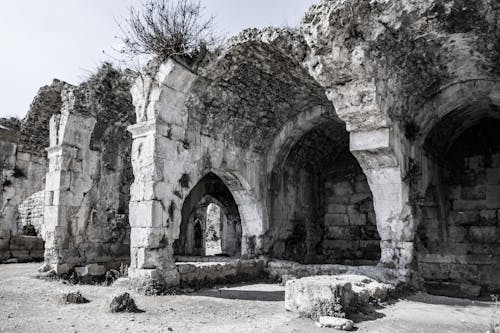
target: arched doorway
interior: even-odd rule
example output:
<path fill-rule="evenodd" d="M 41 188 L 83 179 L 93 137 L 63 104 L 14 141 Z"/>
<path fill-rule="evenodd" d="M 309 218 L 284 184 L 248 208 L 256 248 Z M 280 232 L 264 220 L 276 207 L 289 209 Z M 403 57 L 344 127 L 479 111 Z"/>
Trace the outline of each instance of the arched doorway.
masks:
<path fill-rule="evenodd" d="M 179 237 L 174 244 L 174 250 L 176 255 L 199 256 L 209 256 L 220 255 L 233 257 L 237 257 L 241 255 L 241 239 L 242 235 L 240 214 L 236 203 L 230 191 L 220 178 L 212 172 L 203 177 L 191 191 L 183 203 L 182 212 L 182 219 Z"/>
<path fill-rule="evenodd" d="M 306 263 L 339 263 L 356 265 L 369 264 L 377 264 L 380 258 L 380 238 L 378 234 L 373 204 L 373 198 L 363 171 L 349 149 L 349 134 L 341 122 L 328 120 L 309 129 L 287 147 L 281 147 L 287 150 L 286 154 L 280 153 L 284 158 L 277 160 L 271 175 L 270 199 L 271 213 L 271 256 Z"/>
<path fill-rule="evenodd" d="M 449 296 L 473 297 L 498 292 L 500 288 L 498 277 L 500 273 L 500 133 L 500 108 L 484 101 L 479 101 L 470 106 L 450 112 L 434 125 L 425 139 L 422 166 L 426 184 L 420 204 L 420 222 L 417 232 L 417 248 L 418 268 L 429 292 Z"/>

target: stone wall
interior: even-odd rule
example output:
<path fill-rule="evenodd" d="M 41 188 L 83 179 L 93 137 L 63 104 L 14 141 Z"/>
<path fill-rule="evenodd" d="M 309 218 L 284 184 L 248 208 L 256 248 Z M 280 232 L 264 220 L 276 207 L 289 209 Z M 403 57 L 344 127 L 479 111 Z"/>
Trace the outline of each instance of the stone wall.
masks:
<path fill-rule="evenodd" d="M 378 234 L 372 197 L 366 178 L 359 168 L 354 174 L 348 170 L 340 168 L 336 170 L 329 180 L 325 182 L 326 210 L 324 219 L 325 229 L 325 236 L 322 244 L 323 252 L 332 262 L 348 264 L 377 264 L 380 258 L 380 238 Z"/>
<path fill-rule="evenodd" d="M 18 211 L 17 230 L 23 231 L 23 227 L 25 230 L 32 226 L 34 230 L 36 235 L 44 235 L 44 213 L 45 195 L 45 191 L 43 190 L 33 194 L 18 206 Z"/>
<path fill-rule="evenodd" d="M 23 237 L 23 230 L 18 222 L 20 218 L 19 213 L 23 210 L 22 205 L 28 198 L 44 189 L 45 178 L 48 166 L 45 148 L 48 146 L 49 130 L 48 122 L 51 116 L 60 112 L 61 104 L 61 91 L 66 84 L 55 79 L 52 84 L 41 88 L 34 99 L 26 116 L 22 121 L 4 120 L 0 122 L 2 126 L 0 137 L 2 182 L 0 186 L 0 243 L 0 258 L 18 257 L 19 260 L 26 261 L 32 259 L 41 259 L 40 253 L 43 249 L 43 240 Z M 38 225 L 43 217 L 38 216 Z M 37 236 L 44 238 L 43 232 Z"/>
<path fill-rule="evenodd" d="M 472 297 L 497 292 L 500 288 L 497 277 L 500 271 L 500 222 L 498 213 L 500 208 L 500 141 L 497 134 L 500 127 L 498 120 L 489 119 L 467 129 L 453 144 L 447 153 L 440 156 L 433 155 L 433 163 L 439 163 L 440 181 L 429 187 L 425 204 L 421 207 L 423 218 L 419 228 L 419 254 L 418 267 L 429 291 L 446 295 Z"/>
<path fill-rule="evenodd" d="M 135 180 L 130 188 L 130 280 L 139 288 L 159 284 L 176 285 L 181 280 L 174 261 L 175 244 L 186 237 L 184 205 L 195 208 L 199 201 L 190 203 L 188 198 L 199 182 L 210 173 L 218 176 L 233 198 L 242 223 L 241 252 L 243 256 L 273 255 L 314 260 L 379 261 L 380 266 L 400 269 L 417 268 L 418 227 L 437 220 L 439 226 L 427 233 L 446 230 L 449 209 L 438 164 L 425 156 L 424 142 L 435 124 L 444 119 L 456 125 L 441 141 L 452 143 L 454 136 L 488 115 L 497 119 L 500 103 L 498 6 L 494 0 L 399 1 L 324 0 L 313 6 L 304 18 L 299 29 L 248 29 L 230 41 L 218 54 L 209 55 L 195 70 L 178 58 L 159 63 L 153 61 L 132 86 L 136 123 L 129 114 L 128 88 L 103 74 L 80 87 L 64 90 L 63 112 L 53 120 L 45 215 L 54 221 L 46 255 L 59 272 L 92 260 L 112 261 L 102 253 L 126 253 L 115 245 L 128 236 L 120 224 L 115 238 L 108 238 L 116 217 L 126 213 L 127 189 L 126 159 L 129 140 L 123 132 L 126 125 L 132 134 L 131 158 Z M 473 225 L 467 229 L 450 229 L 474 237 L 483 233 L 483 225 Z M 465 190 L 469 198 L 482 195 L 481 189 Z M 345 160 L 357 169 L 349 179 L 342 178 L 354 169 L 344 167 Z M 117 185 L 124 190 L 111 193 L 110 188 Z"/>
<path fill-rule="evenodd" d="M 271 181 L 272 219 L 271 239 L 272 247 L 270 255 L 276 257 L 311 263 L 333 263 L 376 264 L 380 257 L 380 240 L 377 229 L 371 193 L 366 178 L 354 156 L 348 151 L 347 134 L 342 125 L 331 121 L 315 127 L 303 135 L 291 148 L 281 169 L 274 170 L 274 177 Z"/>
<path fill-rule="evenodd" d="M 70 87 L 62 91 L 63 101 L 61 113 L 51 118 L 50 128 L 49 167 L 46 184 L 45 225 L 47 232 L 45 251 L 45 259 L 59 274 L 63 274 L 76 267 L 93 264 L 104 264 L 104 269 L 128 263 L 130 247 L 129 242 L 128 204 L 130 196 L 130 185 L 133 181 L 130 160 L 131 139 L 126 127 L 134 121 L 133 109 L 131 101 L 129 79 L 126 74 L 112 68 L 110 64 L 106 64 L 87 81 L 76 87 Z"/>

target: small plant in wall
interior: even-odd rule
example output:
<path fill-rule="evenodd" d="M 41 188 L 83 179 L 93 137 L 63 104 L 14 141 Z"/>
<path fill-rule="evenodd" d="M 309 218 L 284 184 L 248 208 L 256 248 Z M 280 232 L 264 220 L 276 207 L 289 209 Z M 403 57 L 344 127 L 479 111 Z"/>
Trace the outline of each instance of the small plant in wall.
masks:
<path fill-rule="evenodd" d="M 214 28 L 214 17 L 204 15 L 204 9 L 199 1 L 189 0 L 146 0 L 138 7 L 130 7 L 128 17 L 118 24 L 122 32 L 120 39 L 123 47 L 118 51 L 130 57 L 145 56 L 151 56 L 163 61 L 170 57 L 180 58 L 191 65 L 206 54 L 209 50 L 215 48 L 221 40 Z"/>
<path fill-rule="evenodd" d="M 408 184 L 412 185 L 416 184 L 419 180 L 422 174 L 421 166 L 419 164 L 415 159 L 409 157 L 407 165 L 407 168 L 403 181 Z"/>
<path fill-rule="evenodd" d="M 345 313 L 339 297 L 335 297 L 334 299 L 330 300 L 319 300 L 314 303 L 309 314 L 301 314 L 302 317 L 307 317 L 314 320 L 318 320 L 319 318 L 324 316 L 340 318 L 345 318 Z"/>

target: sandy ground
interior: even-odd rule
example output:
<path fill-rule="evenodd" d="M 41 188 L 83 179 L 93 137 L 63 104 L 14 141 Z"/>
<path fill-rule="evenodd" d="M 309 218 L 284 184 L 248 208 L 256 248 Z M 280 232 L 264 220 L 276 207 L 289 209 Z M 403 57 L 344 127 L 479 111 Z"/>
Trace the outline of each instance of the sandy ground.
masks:
<path fill-rule="evenodd" d="M 336 330 L 317 327 L 312 321 L 297 318 L 295 314 L 284 311 L 284 288 L 278 285 L 264 284 L 252 284 L 223 287 L 186 295 L 152 297 L 142 296 L 131 293 L 139 307 L 146 312 L 134 314 L 117 314 L 108 312 L 108 305 L 112 297 L 126 290 L 116 287 L 92 286 L 70 286 L 58 281 L 42 281 L 32 277 L 39 264 L 13 264 L 0 266 L 0 332 L 170 332 L 304 332 L 336 332 Z M 356 324 L 357 332 L 486 332 L 493 315 L 493 303 L 479 302 L 432 296 L 425 294 L 417 294 L 377 310 L 377 319 L 363 321 Z M 87 304 L 65 304 L 60 301 L 61 292 L 79 290 L 92 302 Z"/>

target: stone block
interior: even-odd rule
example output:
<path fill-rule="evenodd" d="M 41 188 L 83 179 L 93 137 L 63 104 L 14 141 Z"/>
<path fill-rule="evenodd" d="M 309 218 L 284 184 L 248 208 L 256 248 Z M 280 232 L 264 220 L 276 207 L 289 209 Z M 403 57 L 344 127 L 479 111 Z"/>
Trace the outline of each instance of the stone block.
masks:
<path fill-rule="evenodd" d="M 327 239 L 348 239 L 350 238 L 346 238 L 348 233 L 348 227 L 344 227 L 330 226 L 332 227 L 328 227 Z"/>
<path fill-rule="evenodd" d="M 95 264 L 89 264 L 86 266 L 88 271 L 88 274 L 94 276 L 100 276 L 105 275 L 107 270 L 105 266 L 103 265 L 97 264 L 93 263 Z"/>
<path fill-rule="evenodd" d="M 335 328 L 333 329 L 340 330 L 351 331 L 354 327 L 354 322 L 351 320 L 345 318 L 341 318 L 329 316 L 320 316 L 318 322 L 319 326 L 322 327 Z"/>
<path fill-rule="evenodd" d="M 448 235 L 452 242 L 455 243 L 459 243 L 463 242 L 467 234 L 467 229 L 463 227 L 456 227 L 452 226 L 448 228 Z"/>
<path fill-rule="evenodd" d="M 500 168 L 488 168 L 486 171 L 487 183 L 493 185 L 500 185 Z"/>
<path fill-rule="evenodd" d="M 490 185 L 486 187 L 486 204 L 488 208 L 494 209 L 498 209 L 500 206 L 500 185 Z"/>
<path fill-rule="evenodd" d="M 371 191 L 367 182 L 366 177 L 363 176 L 361 179 L 359 179 L 356 181 L 354 189 L 356 193 L 367 193 L 371 195 Z"/>
<path fill-rule="evenodd" d="M 419 273 L 421 274 L 424 279 L 433 280 L 444 280 L 449 279 L 449 267 L 447 264 L 431 263 L 419 263 L 418 266 Z"/>
<path fill-rule="evenodd" d="M 335 214 L 342 213 L 346 213 L 347 209 L 345 204 L 340 204 L 332 203 L 327 205 L 327 213 Z"/>
<path fill-rule="evenodd" d="M 10 253 L 11 253 L 11 257 L 15 258 L 19 261 L 17 262 L 26 262 L 31 260 L 31 256 L 30 255 L 29 250 L 11 250 Z"/>
<path fill-rule="evenodd" d="M 472 264 L 456 264 L 450 263 L 447 267 L 449 270 L 449 275 L 450 279 L 458 281 L 476 281 L 479 277 L 478 265 Z"/>
<path fill-rule="evenodd" d="M 321 243 L 323 244 L 323 248 L 327 249 L 344 250 L 351 250 L 358 245 L 357 244 L 357 243 L 352 241 L 342 240 L 325 240 Z"/>
<path fill-rule="evenodd" d="M 11 250 L 43 250 L 44 246 L 44 244 L 43 239 L 33 236 L 12 236 L 10 246 Z"/>
<path fill-rule="evenodd" d="M 454 224 L 464 226 L 470 225 L 474 225 L 478 224 L 480 220 L 480 216 L 479 211 L 474 210 L 472 211 L 455 211 L 450 214 L 449 221 L 450 224 Z"/>
<path fill-rule="evenodd" d="M 162 269 L 169 264 L 172 259 L 173 251 L 167 248 L 151 249 L 141 248 L 137 248 L 131 247 L 131 267 L 133 264 L 134 268 L 143 269 Z"/>
<path fill-rule="evenodd" d="M 349 221 L 348 216 L 347 214 L 326 214 L 325 217 L 325 225 L 328 226 L 345 226 L 349 225 Z"/>
<path fill-rule="evenodd" d="M 452 200 L 456 200 L 461 198 L 460 197 L 462 192 L 462 186 L 460 185 L 455 185 L 451 186 L 451 185 L 447 187 L 447 197 Z"/>
<path fill-rule="evenodd" d="M 130 239 L 132 247 L 153 248 L 163 247 L 168 244 L 168 240 L 166 234 L 167 231 L 166 228 L 143 228 L 135 227 L 130 230 Z"/>
<path fill-rule="evenodd" d="M 479 280 L 482 284 L 487 285 L 490 289 L 491 290 L 500 289 L 500 279 L 498 278 L 500 275 L 500 265 L 497 260 L 496 264 L 492 265 L 480 265 L 478 269 L 479 269 Z"/>
<path fill-rule="evenodd" d="M 367 224 L 367 220 L 366 215 L 358 212 L 351 212 L 353 213 L 349 213 L 349 225 L 362 226 Z"/>
<path fill-rule="evenodd" d="M 481 286 L 470 284 L 465 283 L 461 283 L 459 287 L 460 289 L 461 296 L 467 298 L 478 298 L 481 292 Z"/>
<path fill-rule="evenodd" d="M 494 243 L 499 242 L 499 237 L 500 233 L 498 227 L 479 227 L 473 226 L 469 227 L 468 234 L 469 239 L 473 242 L 484 243 Z"/>
<path fill-rule="evenodd" d="M 464 187 L 462 188 L 461 199 L 466 200 L 485 200 L 486 198 L 486 190 L 484 186 L 467 186 L 469 187 Z"/>
<path fill-rule="evenodd" d="M 31 260 L 40 260 L 44 259 L 44 252 L 46 252 L 42 249 L 43 250 L 30 250 L 29 253 Z"/>
<path fill-rule="evenodd" d="M 381 283 L 362 275 L 331 275 L 329 276 L 314 276 L 288 281 L 285 288 L 285 309 L 297 313 L 308 316 L 322 316 L 328 314 L 316 313 L 317 305 L 323 303 L 329 303 L 338 302 L 346 313 L 350 313 L 351 310 L 364 305 L 368 305 L 369 299 L 378 299 L 382 301 L 386 300 L 393 287 L 392 285 Z"/>
<path fill-rule="evenodd" d="M 335 196 L 341 197 L 352 194 L 354 191 L 353 187 L 351 183 L 347 181 L 342 181 L 344 182 L 339 182 L 334 184 L 333 188 L 333 192 Z"/>
<path fill-rule="evenodd" d="M 131 228 L 137 227 L 141 228 L 145 228 L 149 227 L 156 228 L 166 227 L 167 225 L 168 213 L 165 211 L 166 209 L 160 201 L 154 200 L 150 201 L 130 202 L 129 207 L 129 220 Z"/>
<path fill-rule="evenodd" d="M 369 193 L 355 193 L 350 196 L 350 203 L 352 204 L 356 204 L 361 203 L 365 201 L 371 201 L 371 194 Z"/>
<path fill-rule="evenodd" d="M 77 276 L 82 277 L 89 275 L 88 267 L 86 266 L 82 266 L 80 267 L 74 267 L 74 270 L 77 275 Z"/>
<path fill-rule="evenodd" d="M 494 168 L 500 168 L 500 154 L 492 154 L 491 157 L 492 164 L 490 165 Z"/>
<path fill-rule="evenodd" d="M 493 209 L 491 210 L 481 210 L 480 212 L 480 216 L 481 224 L 484 225 L 496 225 L 497 221 L 497 211 Z M 500 207 L 500 203 L 499 201 L 499 205 Z"/>

